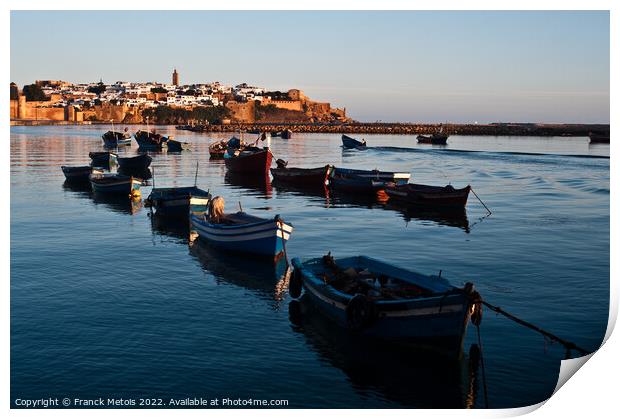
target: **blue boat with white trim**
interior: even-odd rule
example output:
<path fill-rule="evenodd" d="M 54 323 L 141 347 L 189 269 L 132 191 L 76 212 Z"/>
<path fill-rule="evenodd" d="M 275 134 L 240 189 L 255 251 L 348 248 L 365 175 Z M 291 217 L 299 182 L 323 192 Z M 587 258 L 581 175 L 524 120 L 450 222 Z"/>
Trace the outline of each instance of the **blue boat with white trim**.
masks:
<path fill-rule="evenodd" d="M 329 183 L 330 187 L 348 192 L 371 193 L 384 189 L 388 184 L 395 185 L 407 184 L 410 177 L 410 173 L 405 173 L 387 172 L 376 170 L 369 170 L 349 169 L 332 167 L 329 174 Z"/>
<path fill-rule="evenodd" d="M 91 174 L 89 179 L 92 187 L 93 192 L 112 194 L 124 194 L 132 196 L 138 195 L 143 182 L 141 179 L 130 176 L 108 173 L 103 174 Z"/>
<path fill-rule="evenodd" d="M 258 255 L 275 257 L 284 251 L 285 243 L 289 239 L 294 227 L 287 223 L 278 215 L 270 219 L 253 216 L 242 211 L 232 214 L 225 214 L 217 220 L 212 216 L 213 212 L 211 203 L 206 212 L 194 211 L 194 200 L 192 199 L 190 212 L 191 228 L 198 233 L 200 238 L 219 248 Z"/>
<path fill-rule="evenodd" d="M 428 276 L 396 267 L 369 257 L 361 256 L 341 258 L 336 260 L 330 254 L 303 262 L 298 258 L 291 260 L 294 269 L 289 286 L 289 292 L 292 298 L 299 298 L 303 290 L 315 306 L 343 328 L 366 337 L 422 346 L 440 347 L 450 354 L 460 354 L 471 310 L 478 294 L 473 290 L 473 285 L 469 283 L 463 288 L 454 287 L 445 279 L 438 276 Z"/>
<path fill-rule="evenodd" d="M 195 186 L 186 187 L 153 188 L 149 196 L 145 201 L 145 205 L 155 208 L 156 213 L 161 215 L 187 217 L 190 210 L 190 203 L 191 201 L 192 210 L 196 212 L 206 212 L 210 197 L 210 193 Z"/>

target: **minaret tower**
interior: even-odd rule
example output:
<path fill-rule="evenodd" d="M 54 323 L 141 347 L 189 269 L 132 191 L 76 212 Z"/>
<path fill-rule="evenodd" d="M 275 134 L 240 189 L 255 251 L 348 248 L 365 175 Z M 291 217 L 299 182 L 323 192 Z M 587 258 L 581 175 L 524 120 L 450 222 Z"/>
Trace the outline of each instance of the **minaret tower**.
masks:
<path fill-rule="evenodd" d="M 172 74 L 172 84 L 176 86 L 180 85 L 179 84 L 179 75 L 176 69 L 177 68 L 175 68 Z"/>

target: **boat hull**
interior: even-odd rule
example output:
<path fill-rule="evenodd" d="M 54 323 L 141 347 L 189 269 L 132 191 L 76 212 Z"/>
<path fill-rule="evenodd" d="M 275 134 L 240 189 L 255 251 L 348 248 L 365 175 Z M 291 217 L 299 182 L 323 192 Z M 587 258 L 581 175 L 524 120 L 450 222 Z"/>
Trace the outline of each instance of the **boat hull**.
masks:
<path fill-rule="evenodd" d="M 460 353 L 469 317 L 470 297 L 462 290 L 446 285 L 445 291 L 435 292 L 432 296 L 409 299 L 387 300 L 378 300 L 373 303 L 374 320 L 362 328 L 353 331 L 366 337 L 386 340 L 403 344 L 421 344 L 440 345 L 449 352 Z M 346 308 L 354 297 L 339 291 L 327 284 L 316 270 L 307 266 L 320 263 L 322 259 L 315 259 L 303 263 L 297 258 L 293 258 L 292 264 L 297 274 L 301 275 L 305 294 L 320 311 L 331 319 L 343 329 L 351 329 Z M 384 272 L 391 276 L 406 275 L 424 277 L 420 274 L 399 269 L 370 258 L 358 257 L 342 259 L 343 266 L 371 266 L 374 272 Z M 426 277 L 432 282 L 442 280 L 435 277 Z"/>
<path fill-rule="evenodd" d="M 181 152 L 184 150 L 190 150 L 192 146 L 188 143 L 169 139 L 166 144 L 167 144 L 168 153 L 169 152 Z"/>
<path fill-rule="evenodd" d="M 398 185 L 405 184 L 409 181 L 410 174 L 406 173 L 383 172 L 374 170 L 373 171 L 350 169 L 333 168 L 330 172 L 329 177 L 329 181 L 330 187 L 347 192 L 366 193 L 374 193 L 385 188 L 388 183 L 394 183 Z"/>
<path fill-rule="evenodd" d="M 91 167 L 99 167 L 110 170 L 109 169 L 114 166 L 118 164 L 118 158 L 117 154 L 109 152 L 90 152 L 89 156 L 91 160 Z"/>
<path fill-rule="evenodd" d="M 229 171 L 237 173 L 250 174 L 261 174 L 268 173 L 272 161 L 273 155 L 269 149 L 262 149 L 264 150 L 257 151 L 250 154 L 245 154 L 242 152 L 237 156 L 226 153 L 224 156 L 226 166 Z"/>
<path fill-rule="evenodd" d="M 161 151 L 166 145 L 168 138 L 158 134 L 155 134 L 144 131 L 138 131 L 134 136 L 139 146 L 139 149 L 147 151 Z"/>
<path fill-rule="evenodd" d="M 438 209 L 453 210 L 458 210 L 463 211 L 466 205 L 471 188 L 469 185 L 461 189 L 455 189 L 451 187 L 439 187 L 411 184 L 404 185 L 386 186 L 385 191 L 389 198 L 409 205 L 416 206 L 430 207 Z"/>
<path fill-rule="evenodd" d="M 111 194 L 118 195 L 123 194 L 128 195 L 132 195 L 137 191 L 139 191 L 142 184 L 141 180 L 136 178 L 118 175 L 112 176 L 91 176 L 90 181 L 93 191 L 99 193 Z"/>
<path fill-rule="evenodd" d="M 81 182 L 88 183 L 90 175 L 94 172 L 98 173 L 102 173 L 102 171 L 98 171 L 90 166 L 80 166 L 76 167 L 68 166 L 61 166 L 61 168 L 65 177 L 68 182 L 75 182 L 73 183 Z"/>
<path fill-rule="evenodd" d="M 293 229 L 291 225 L 279 220 L 279 218 L 252 223 L 231 226 L 211 223 L 201 214 L 192 213 L 190 217 L 192 228 L 198 233 L 200 238 L 219 248 L 234 251 L 274 257 L 280 254 L 284 249 L 284 243 L 289 239 Z"/>
<path fill-rule="evenodd" d="M 146 154 L 142 154 L 132 157 L 128 157 L 118 158 L 118 164 L 120 169 L 125 170 L 140 170 L 144 171 L 149 167 L 152 161 L 152 157 Z"/>
<path fill-rule="evenodd" d="M 363 150 L 367 148 L 365 142 L 361 142 L 351 137 L 344 135 L 342 135 L 341 140 L 342 140 L 343 148 L 348 149 L 356 149 Z"/>
<path fill-rule="evenodd" d="M 120 146 L 127 145 L 131 145 L 131 136 L 118 132 L 109 131 L 102 135 L 103 142 L 105 147 L 110 148 L 114 148 Z"/>
<path fill-rule="evenodd" d="M 208 192 L 196 187 L 180 187 L 178 188 L 154 188 L 150 194 L 146 201 L 152 205 L 157 214 L 164 216 L 186 218 L 186 220 L 190 210 L 190 203 L 193 210 L 203 212 L 207 210 L 210 196 Z"/>
<path fill-rule="evenodd" d="M 330 168 L 330 166 L 325 166 L 323 167 L 310 169 L 294 168 L 274 168 L 270 169 L 272 175 L 274 180 L 275 181 L 301 187 L 323 187 L 327 184 Z"/>
<path fill-rule="evenodd" d="M 446 145 L 447 143 L 448 136 L 447 135 L 439 134 L 434 134 L 430 136 L 418 135 L 417 138 L 418 143 L 428 144 L 441 145 Z"/>

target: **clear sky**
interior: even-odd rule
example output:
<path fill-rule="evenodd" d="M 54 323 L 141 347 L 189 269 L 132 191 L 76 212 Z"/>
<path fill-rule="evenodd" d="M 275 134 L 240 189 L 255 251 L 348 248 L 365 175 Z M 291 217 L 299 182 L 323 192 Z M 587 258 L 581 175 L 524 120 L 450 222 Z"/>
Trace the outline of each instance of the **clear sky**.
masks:
<path fill-rule="evenodd" d="M 312 99 L 331 102 L 332 106 L 346 107 L 348 115 L 360 121 L 544 122 L 609 123 L 610 49 L 609 12 L 480 12 L 476 11 L 448 12 L 401 11 L 395 12 L 291 12 L 141 11 L 123 12 L 13 11 L 11 15 L 11 79 L 21 87 L 38 79 L 57 79 L 78 82 L 150 81 L 169 82 L 173 68 L 178 69 L 182 83 L 219 81 L 228 84 L 247 83 L 273 89 L 301 88 Z"/>

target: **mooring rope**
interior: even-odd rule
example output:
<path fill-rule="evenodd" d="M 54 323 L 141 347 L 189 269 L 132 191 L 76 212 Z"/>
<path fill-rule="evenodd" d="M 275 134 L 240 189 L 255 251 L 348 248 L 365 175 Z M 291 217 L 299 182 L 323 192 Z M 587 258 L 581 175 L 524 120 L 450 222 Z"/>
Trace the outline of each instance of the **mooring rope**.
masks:
<path fill-rule="evenodd" d="M 471 192 L 473 193 L 478 200 L 484 207 L 488 212 L 489 215 L 492 214 L 491 210 L 488 208 L 471 187 L 470 188 Z"/>
<path fill-rule="evenodd" d="M 497 306 L 495 306 L 483 300 L 480 300 L 481 303 L 490 309 L 495 312 L 503 315 L 509 319 L 519 324 L 537 332 L 541 334 L 552 341 L 558 342 L 564 346 L 567 350 L 567 354 L 571 350 L 575 350 L 579 352 L 583 355 L 591 354 L 589 353 L 593 352 L 584 349 L 578 346 L 574 343 L 561 338 L 556 335 L 549 332 L 533 324 L 519 318 L 509 313 Z"/>

